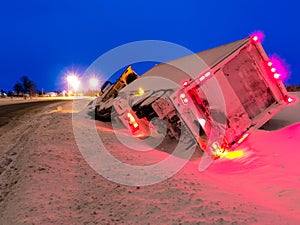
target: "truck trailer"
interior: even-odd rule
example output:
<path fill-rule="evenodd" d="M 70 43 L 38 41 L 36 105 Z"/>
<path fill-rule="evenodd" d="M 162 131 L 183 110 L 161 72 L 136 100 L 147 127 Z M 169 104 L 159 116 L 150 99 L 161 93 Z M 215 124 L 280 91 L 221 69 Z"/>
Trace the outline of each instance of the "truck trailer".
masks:
<path fill-rule="evenodd" d="M 134 136 L 144 138 L 155 133 L 167 135 L 174 139 L 198 144 L 201 150 L 214 159 L 219 158 L 224 151 L 230 151 L 240 144 L 250 135 L 252 130 L 259 128 L 293 100 L 288 94 L 282 81 L 280 68 L 276 67 L 267 55 L 262 46 L 258 37 L 254 35 L 241 40 L 215 48 L 156 65 L 140 77 L 130 68 L 130 74 L 135 74 L 129 83 L 123 82 L 122 89 L 118 89 L 105 102 L 101 96 L 97 102 L 95 112 L 98 117 L 108 117 L 108 112 L 111 117 L 116 119 L 126 126 Z M 109 108 L 105 115 L 101 115 L 101 108 Z M 121 77 L 129 72 L 125 72 Z"/>

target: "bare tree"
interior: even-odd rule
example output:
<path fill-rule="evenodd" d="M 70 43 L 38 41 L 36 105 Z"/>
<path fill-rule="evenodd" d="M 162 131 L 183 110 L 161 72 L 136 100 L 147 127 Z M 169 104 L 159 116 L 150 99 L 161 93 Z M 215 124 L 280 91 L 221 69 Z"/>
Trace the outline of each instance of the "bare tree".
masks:
<path fill-rule="evenodd" d="M 20 78 L 20 82 L 17 82 L 14 87 L 14 89 L 17 93 L 18 95 L 21 91 L 22 92 L 25 94 L 30 94 L 30 96 L 32 96 L 36 89 L 37 85 L 31 80 L 30 80 L 28 76 L 23 76 Z"/>
<path fill-rule="evenodd" d="M 14 85 L 13 89 L 17 94 L 18 95 L 22 92 L 24 91 L 22 84 L 19 82 L 18 82 Z"/>

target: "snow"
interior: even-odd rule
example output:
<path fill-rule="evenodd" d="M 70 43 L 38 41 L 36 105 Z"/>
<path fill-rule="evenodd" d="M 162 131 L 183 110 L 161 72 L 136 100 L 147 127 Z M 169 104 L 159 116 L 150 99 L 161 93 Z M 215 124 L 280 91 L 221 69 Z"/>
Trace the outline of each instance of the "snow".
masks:
<path fill-rule="evenodd" d="M 173 176 L 158 183 L 145 186 L 129 186 L 110 181 L 96 173 L 86 162 L 76 144 L 72 127 L 72 113 L 78 113 L 72 107 L 71 101 L 55 103 L 44 108 L 39 112 L 30 113 L 0 129 L 0 131 L 6 130 L 6 135 L 0 135 L 1 163 L 10 158 L 11 162 L 0 164 L 5 170 L 0 176 L 0 224 L 131 224 L 288 224 L 300 224 L 300 156 L 298 151 L 300 142 L 300 106 L 298 102 L 289 106 L 276 115 L 263 129 L 254 131 L 236 150 L 238 158 L 229 159 L 225 157 L 216 161 L 202 173 L 198 171 L 200 156 L 199 151 Z M 137 151 L 123 145 L 117 139 L 110 124 L 96 121 L 96 129 L 110 153 L 119 160 L 128 164 L 143 166 L 155 163 L 167 158 L 177 144 L 174 140 L 167 140 L 157 148 L 150 151 Z M 94 119 L 87 114 L 81 122 L 83 128 Z M 127 171 L 114 171 L 124 175 Z M 299 98 L 300 93 L 292 93 Z"/>

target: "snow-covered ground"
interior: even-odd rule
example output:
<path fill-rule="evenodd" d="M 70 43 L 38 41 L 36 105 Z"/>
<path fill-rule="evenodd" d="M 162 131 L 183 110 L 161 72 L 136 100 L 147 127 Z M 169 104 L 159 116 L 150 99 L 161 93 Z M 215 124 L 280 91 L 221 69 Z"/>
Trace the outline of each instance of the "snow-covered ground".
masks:
<path fill-rule="evenodd" d="M 233 159 L 224 158 L 216 161 L 204 172 L 198 172 L 199 157 L 195 156 L 175 175 L 159 183 L 146 186 L 129 186 L 109 181 L 97 173 L 86 163 L 76 144 L 72 127 L 72 113 L 78 113 L 72 109 L 72 105 L 70 101 L 56 103 L 37 112 L 33 112 L 25 115 L 17 121 L 0 128 L 1 170 L 0 181 L 0 224 L 163 224 L 300 224 L 300 155 L 298 151 L 300 143 L 300 103 L 292 105 L 282 111 L 260 130 L 253 132 L 237 150 L 243 156 Z M 109 124 L 96 121 L 96 128 L 106 147 L 115 157 L 124 162 L 134 165 L 148 165 L 167 157 L 175 144 L 170 139 L 162 147 L 148 152 L 134 151 L 118 142 Z M 93 120 L 86 116 L 82 126 Z M 300 98 L 299 93 L 294 94 Z"/>
<path fill-rule="evenodd" d="M 17 104 L 31 102 L 43 101 L 54 100 L 73 100 L 79 98 L 86 98 L 84 97 L 77 97 L 71 96 L 73 97 L 31 97 L 33 98 L 27 97 L 28 98 L 20 97 L 12 97 L 14 98 L 8 97 L 4 98 L 0 98 L 0 106 L 2 105 Z"/>

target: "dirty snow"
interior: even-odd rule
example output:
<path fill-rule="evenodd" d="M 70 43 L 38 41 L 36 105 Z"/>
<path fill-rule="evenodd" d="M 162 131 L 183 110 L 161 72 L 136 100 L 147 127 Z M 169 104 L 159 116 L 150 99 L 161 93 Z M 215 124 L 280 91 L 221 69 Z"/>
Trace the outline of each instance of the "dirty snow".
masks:
<path fill-rule="evenodd" d="M 72 128 L 72 113 L 79 113 L 72 110 L 72 101 L 53 103 L 39 111 L 29 112 L 20 118 L 0 128 L 0 224 L 198 224 L 300 224 L 300 155 L 298 151 L 300 142 L 300 104 L 291 105 L 273 118 L 262 130 L 257 130 L 236 150 L 243 151 L 243 156 L 236 159 L 221 159 L 216 161 L 204 172 L 198 172 L 199 155 L 194 156 L 179 172 L 172 177 L 159 183 L 147 186 L 127 186 L 109 181 L 97 173 L 86 163 L 76 144 Z M 135 165 L 145 165 L 162 159 L 168 156 L 175 141 L 169 140 L 159 149 L 155 149 L 148 153 L 138 152 L 125 147 L 118 142 L 109 124 L 96 121 L 96 128 L 108 150 L 119 160 Z M 92 120 L 92 116 L 86 116 L 87 121 Z"/>

